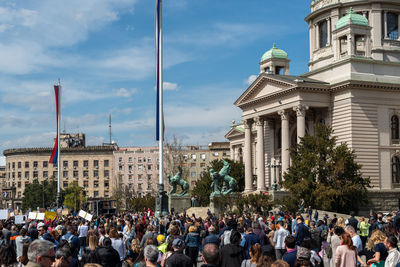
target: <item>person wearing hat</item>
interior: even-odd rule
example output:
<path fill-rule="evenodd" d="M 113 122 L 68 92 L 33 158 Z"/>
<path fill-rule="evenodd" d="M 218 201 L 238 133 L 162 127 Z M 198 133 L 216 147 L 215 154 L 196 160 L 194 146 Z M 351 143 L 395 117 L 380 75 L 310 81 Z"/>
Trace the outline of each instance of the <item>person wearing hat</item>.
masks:
<path fill-rule="evenodd" d="M 165 254 L 167 246 L 168 245 L 166 241 L 165 243 L 165 236 L 161 234 L 157 236 L 157 241 L 159 246 L 157 247 L 159 251 L 163 253 L 164 254 Z"/>
<path fill-rule="evenodd" d="M 173 240 L 172 245 L 174 251 L 170 257 L 165 261 L 165 267 L 192 267 L 193 265 L 191 258 L 183 254 L 183 252 L 185 245 L 183 240 L 178 238 L 177 238 Z"/>

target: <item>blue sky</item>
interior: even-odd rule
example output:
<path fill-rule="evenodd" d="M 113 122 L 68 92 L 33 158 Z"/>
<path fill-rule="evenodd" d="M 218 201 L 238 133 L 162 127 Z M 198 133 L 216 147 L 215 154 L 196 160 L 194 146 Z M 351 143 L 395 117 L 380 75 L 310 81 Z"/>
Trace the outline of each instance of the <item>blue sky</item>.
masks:
<path fill-rule="evenodd" d="M 96 145 L 108 140 L 108 113 L 113 115 L 113 139 L 121 146 L 155 145 L 155 113 L 154 0 L 71 0 L 66 2 L 58 0 L 40 0 L 10 1 L 2 0 L 0 6 L 0 150 L 18 147 L 52 147 L 56 127 L 53 86 L 60 77 L 63 88 L 62 109 L 62 128 L 69 132 L 85 132 L 88 145 Z M 175 135 L 186 144 L 206 144 L 212 141 L 223 141 L 232 120 L 240 120 L 240 110 L 232 104 L 247 87 L 249 82 L 259 71 L 259 58 L 275 43 L 288 53 L 291 60 L 291 74 L 300 74 L 307 71 L 308 53 L 308 27 L 304 20 L 309 11 L 310 1 L 220 0 L 163 0 L 165 110 L 166 138 L 171 139 Z"/>

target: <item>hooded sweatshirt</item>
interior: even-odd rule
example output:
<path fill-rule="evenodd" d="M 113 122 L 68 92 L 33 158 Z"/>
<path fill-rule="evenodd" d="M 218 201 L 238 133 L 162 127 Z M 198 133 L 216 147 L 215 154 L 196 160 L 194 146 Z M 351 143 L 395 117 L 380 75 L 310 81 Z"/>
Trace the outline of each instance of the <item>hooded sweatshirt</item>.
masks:
<path fill-rule="evenodd" d="M 23 243 L 24 244 L 26 242 L 31 242 L 31 238 L 28 236 L 19 236 L 15 239 L 16 247 L 17 258 L 21 256 L 22 256 Z"/>

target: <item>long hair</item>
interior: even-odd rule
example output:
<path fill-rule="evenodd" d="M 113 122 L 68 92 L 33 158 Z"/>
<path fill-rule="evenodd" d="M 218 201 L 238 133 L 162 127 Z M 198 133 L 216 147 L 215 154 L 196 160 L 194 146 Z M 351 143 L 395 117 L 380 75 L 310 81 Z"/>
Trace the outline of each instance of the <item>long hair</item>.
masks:
<path fill-rule="evenodd" d="M 353 244 L 351 236 L 346 232 L 341 235 L 342 241 L 341 240 L 341 245 L 346 245 L 350 250 L 354 250 L 355 252 L 356 248 Z"/>
<path fill-rule="evenodd" d="M 381 231 L 377 229 L 373 231 L 370 238 L 367 243 L 366 248 L 370 250 L 373 250 L 376 244 L 380 243 L 384 243 L 385 239 L 386 239 L 386 235 Z"/>
<path fill-rule="evenodd" d="M 7 243 L 0 246 L 0 260 L 1 264 L 7 266 L 11 266 L 15 263 L 17 262 L 16 257 L 17 257 L 16 252 L 16 251 L 12 245 L 11 247 L 11 245 Z"/>
<path fill-rule="evenodd" d="M 255 244 L 251 246 L 249 251 L 251 255 L 251 260 L 250 258 L 251 262 L 252 262 L 256 264 L 258 261 L 261 255 L 261 248 L 260 244 L 256 243 Z"/>
<path fill-rule="evenodd" d="M 259 267 L 270 266 L 274 261 L 275 260 L 271 257 L 267 255 L 261 255 L 258 261 L 256 266 Z"/>

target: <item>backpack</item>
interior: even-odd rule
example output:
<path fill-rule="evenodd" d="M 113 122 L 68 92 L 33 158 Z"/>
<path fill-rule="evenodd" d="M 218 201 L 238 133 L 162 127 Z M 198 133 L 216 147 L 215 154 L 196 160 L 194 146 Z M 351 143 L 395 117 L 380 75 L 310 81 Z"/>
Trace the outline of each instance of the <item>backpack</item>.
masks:
<path fill-rule="evenodd" d="M 324 241 L 326 241 L 328 236 L 328 230 L 324 229 L 321 231 L 321 239 Z"/>
<path fill-rule="evenodd" d="M 230 244 L 230 238 L 232 230 L 227 230 L 223 233 L 222 238 L 222 242 L 221 246 L 225 245 Z"/>

